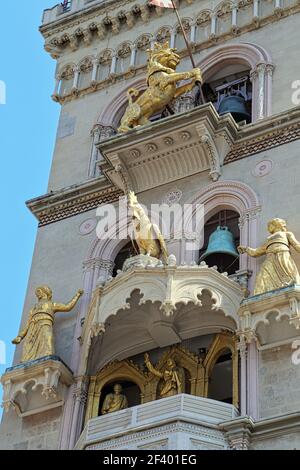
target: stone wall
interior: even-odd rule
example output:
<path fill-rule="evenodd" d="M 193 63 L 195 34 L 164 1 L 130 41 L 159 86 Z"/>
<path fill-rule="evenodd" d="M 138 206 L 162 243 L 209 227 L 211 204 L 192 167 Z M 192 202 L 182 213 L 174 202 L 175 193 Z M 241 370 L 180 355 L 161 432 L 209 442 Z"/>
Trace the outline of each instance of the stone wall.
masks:
<path fill-rule="evenodd" d="M 3 421 L 1 426 L 0 443 L 0 450 L 52 450 L 58 447 L 61 418 L 61 408 L 57 408 L 52 410 L 23 418 L 22 420 L 19 419 L 14 411 L 10 411 L 8 414 L 3 416 Z"/>
<path fill-rule="evenodd" d="M 260 351 L 259 358 L 259 400 L 260 418 L 265 418 L 299 411 L 300 407 L 300 366 L 292 364 L 291 357 L 293 351 L 290 344 L 264 351 Z"/>

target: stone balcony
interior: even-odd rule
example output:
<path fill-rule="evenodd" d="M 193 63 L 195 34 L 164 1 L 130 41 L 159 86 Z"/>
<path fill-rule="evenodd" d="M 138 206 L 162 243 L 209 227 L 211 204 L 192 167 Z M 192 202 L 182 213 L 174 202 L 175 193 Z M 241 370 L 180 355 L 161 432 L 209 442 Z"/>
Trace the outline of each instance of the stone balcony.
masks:
<path fill-rule="evenodd" d="M 210 399 L 185 394 L 181 394 L 176 396 L 162 399 L 103 416 L 92 419 L 88 422 L 75 448 L 89 450 L 122 449 L 126 450 L 141 449 L 175 449 L 179 450 L 192 449 L 229 449 L 229 444 L 221 428 L 223 422 L 235 420 L 238 416 L 238 410 L 232 405 Z"/>

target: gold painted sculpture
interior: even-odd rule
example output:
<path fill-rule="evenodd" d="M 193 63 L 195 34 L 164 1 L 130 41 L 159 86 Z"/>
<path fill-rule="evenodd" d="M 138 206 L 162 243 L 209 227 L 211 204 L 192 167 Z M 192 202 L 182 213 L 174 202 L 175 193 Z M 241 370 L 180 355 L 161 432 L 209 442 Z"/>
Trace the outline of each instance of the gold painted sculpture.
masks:
<path fill-rule="evenodd" d="M 132 214 L 132 218 L 134 229 L 134 238 L 139 248 L 140 254 L 151 256 L 158 259 L 162 256 L 165 261 L 167 260 L 168 256 L 167 248 L 162 234 L 158 226 L 152 223 L 139 203 L 134 192 L 130 191 L 128 195 L 128 204 Z"/>
<path fill-rule="evenodd" d="M 103 415 L 114 412 L 122 410 L 128 408 L 128 401 L 126 397 L 122 392 L 122 386 L 119 384 L 115 384 L 114 387 L 114 392 L 109 394 L 106 396 L 102 407 L 101 414 Z"/>
<path fill-rule="evenodd" d="M 54 354 L 54 342 L 53 331 L 54 317 L 56 312 L 68 312 L 72 310 L 84 292 L 80 289 L 73 299 L 67 304 L 56 303 L 52 302 L 52 290 L 47 286 L 41 286 L 36 289 L 36 295 L 38 299 L 38 303 L 31 309 L 26 326 L 12 342 L 14 344 L 20 344 L 24 339 L 23 352 L 21 362 L 33 361 L 42 357 L 50 356 Z"/>
<path fill-rule="evenodd" d="M 128 93 L 129 104 L 121 121 L 119 132 L 124 133 L 136 127 L 148 124 L 151 117 L 157 113 L 162 112 L 171 101 L 192 90 L 196 82 L 202 82 L 202 78 L 200 69 L 196 68 L 188 72 L 176 73 L 175 71 L 180 62 L 180 56 L 176 53 L 176 49 L 170 48 L 168 42 L 164 44 L 155 43 L 153 50 L 148 50 L 149 57 L 147 75 L 147 83 L 148 87 L 144 93 L 140 96 L 138 90 L 131 88 Z M 177 87 L 177 83 L 184 80 L 192 80 L 191 83 L 185 84 Z M 134 102 L 133 97 L 138 97 Z"/>
<path fill-rule="evenodd" d="M 262 246 L 256 249 L 242 246 L 237 248 L 241 254 L 246 253 L 250 256 L 255 257 L 266 255 L 266 258 L 256 278 L 254 295 L 260 294 L 294 284 L 300 284 L 300 277 L 295 263 L 291 256 L 290 247 L 292 247 L 298 252 L 300 252 L 300 244 L 296 239 L 293 233 L 287 231 L 286 222 L 278 218 L 273 218 L 268 224 L 268 230 L 270 235 Z"/>
<path fill-rule="evenodd" d="M 154 368 L 150 360 L 148 352 L 144 355 L 145 359 L 145 363 L 149 371 L 156 376 L 160 378 L 163 382 L 162 387 L 159 394 L 161 398 L 164 398 L 176 395 L 184 392 L 184 373 L 183 369 L 178 367 L 173 359 L 168 359 L 164 371 L 162 372 Z"/>

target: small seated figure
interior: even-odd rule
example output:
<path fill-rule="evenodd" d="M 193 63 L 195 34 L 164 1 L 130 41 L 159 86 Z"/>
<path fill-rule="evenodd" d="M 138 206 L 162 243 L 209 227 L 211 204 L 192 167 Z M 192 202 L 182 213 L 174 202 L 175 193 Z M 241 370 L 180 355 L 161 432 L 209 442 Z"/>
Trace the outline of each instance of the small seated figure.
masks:
<path fill-rule="evenodd" d="M 155 369 L 150 360 L 148 352 L 145 355 L 145 362 L 147 367 L 150 372 L 161 379 L 162 379 L 163 383 L 162 387 L 160 391 L 160 397 L 164 398 L 176 395 L 184 392 L 184 370 L 176 365 L 176 363 L 173 359 L 169 358 L 167 361 L 166 366 L 163 372 Z"/>
<path fill-rule="evenodd" d="M 300 276 L 296 265 L 291 255 L 291 246 L 300 254 L 300 242 L 297 241 L 293 233 L 288 231 L 285 220 L 279 218 L 275 218 L 268 222 L 268 230 L 270 235 L 262 246 L 255 249 L 249 247 L 239 246 L 238 250 L 241 254 L 246 253 L 252 257 L 259 257 L 265 255 L 267 256 L 261 267 L 256 279 L 254 291 L 254 295 L 261 294 L 270 291 L 275 290 L 295 284 L 300 284 Z"/>
<path fill-rule="evenodd" d="M 56 303 L 52 301 L 52 290 L 47 286 L 42 286 L 37 288 L 35 292 L 38 300 L 34 307 L 30 311 L 28 320 L 26 326 L 12 342 L 14 344 L 18 344 L 24 341 L 21 363 L 36 360 L 43 357 L 50 356 L 55 354 L 54 345 L 54 339 L 53 328 L 55 313 L 58 312 L 70 312 L 76 305 L 83 293 L 83 290 L 79 290 L 72 300 L 67 304 Z"/>
<path fill-rule="evenodd" d="M 127 398 L 122 392 L 122 385 L 118 384 L 115 384 L 113 388 L 114 392 L 109 394 L 105 397 L 101 412 L 102 415 L 122 410 L 128 408 L 128 402 Z"/>

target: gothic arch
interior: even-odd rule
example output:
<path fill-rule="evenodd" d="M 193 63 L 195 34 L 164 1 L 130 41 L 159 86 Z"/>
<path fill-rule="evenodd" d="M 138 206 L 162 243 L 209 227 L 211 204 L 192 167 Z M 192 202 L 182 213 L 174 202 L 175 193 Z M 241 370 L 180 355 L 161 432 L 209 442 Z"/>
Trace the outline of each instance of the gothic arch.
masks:
<path fill-rule="evenodd" d="M 257 220 L 261 207 L 256 193 L 246 184 L 236 181 L 221 181 L 211 184 L 200 191 L 194 197 L 186 202 L 192 205 L 192 209 L 186 221 L 187 227 L 192 227 L 191 219 L 194 217 L 197 205 L 204 205 L 204 223 L 218 211 L 226 208 L 236 211 L 240 216 L 240 237 L 242 245 L 251 246 L 257 246 Z M 248 269 L 255 272 L 256 264 L 254 259 L 244 255 L 241 255 L 241 269 Z"/>
<path fill-rule="evenodd" d="M 101 113 L 98 118 L 97 123 L 98 123 L 104 126 L 111 126 L 116 129 L 120 120 L 122 116 L 121 115 L 124 108 L 128 102 L 127 92 L 130 88 L 134 88 L 141 92 L 141 91 L 145 90 L 146 86 L 146 78 L 141 78 L 127 86 L 127 88 L 119 93 L 112 99 L 110 103 Z"/>

